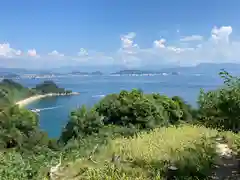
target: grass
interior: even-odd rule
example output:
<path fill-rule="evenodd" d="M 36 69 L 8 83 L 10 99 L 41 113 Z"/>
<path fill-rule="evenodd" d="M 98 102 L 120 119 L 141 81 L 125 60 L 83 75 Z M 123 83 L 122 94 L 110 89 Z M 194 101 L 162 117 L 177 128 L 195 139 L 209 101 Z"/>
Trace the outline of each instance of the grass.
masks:
<path fill-rule="evenodd" d="M 158 180 L 163 179 L 167 176 L 172 176 L 179 177 L 175 179 L 205 179 L 210 174 L 211 168 L 217 156 L 215 146 L 215 138 L 220 135 L 219 131 L 199 126 L 183 125 L 179 127 L 172 127 L 156 129 L 150 132 L 146 132 L 140 133 L 134 137 L 130 138 L 118 138 L 110 141 L 108 145 L 100 147 L 93 158 L 93 162 L 85 158 L 79 159 L 65 166 L 62 172 L 67 179 L 84 179 L 88 180 L 109 179 L 113 180 L 130 179 L 137 179 L 141 180 L 146 179 L 153 179 Z M 236 146 L 237 139 L 240 137 L 229 132 L 220 134 L 231 140 L 232 146 Z M 111 162 L 113 154 L 120 156 L 119 161 Z M 170 172 L 168 167 L 172 166 L 176 166 L 177 170 Z"/>

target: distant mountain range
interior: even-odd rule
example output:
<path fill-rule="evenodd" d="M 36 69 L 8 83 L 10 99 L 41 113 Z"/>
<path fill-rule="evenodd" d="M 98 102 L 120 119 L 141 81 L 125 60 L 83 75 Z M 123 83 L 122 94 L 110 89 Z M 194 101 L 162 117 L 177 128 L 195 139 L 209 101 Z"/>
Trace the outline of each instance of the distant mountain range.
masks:
<path fill-rule="evenodd" d="M 76 66 L 74 70 L 69 71 L 67 67 L 64 72 L 62 68 L 61 72 L 59 69 L 48 70 L 50 71 L 42 70 L 31 70 L 27 69 L 7 68 L 1 68 L 0 66 L 0 76 L 16 77 L 23 74 L 50 75 L 48 74 L 61 75 L 65 75 L 69 74 L 76 75 L 99 75 L 108 74 L 117 75 L 138 74 L 160 74 L 164 73 L 177 75 L 178 74 L 205 74 L 214 75 L 218 74 L 221 69 L 224 69 L 229 72 L 233 74 L 240 75 L 240 64 L 228 63 L 214 64 L 216 63 L 203 63 L 196 66 L 182 67 L 181 67 L 159 68 L 159 70 L 137 69 L 125 69 L 122 67 L 110 69 L 113 71 L 111 72 L 110 72 L 109 68 L 107 72 L 106 69 L 99 67 L 99 69 L 94 71 L 84 71 L 77 70 Z"/>
<path fill-rule="evenodd" d="M 223 69 L 233 74 L 235 74 L 240 75 L 240 64 L 228 63 L 218 63 L 220 64 L 212 63 L 202 63 L 196 66 L 188 67 L 181 67 L 167 68 L 160 70 L 166 72 L 166 73 L 171 72 L 178 72 L 182 74 L 206 74 L 213 75 L 218 74 L 221 69 Z"/>

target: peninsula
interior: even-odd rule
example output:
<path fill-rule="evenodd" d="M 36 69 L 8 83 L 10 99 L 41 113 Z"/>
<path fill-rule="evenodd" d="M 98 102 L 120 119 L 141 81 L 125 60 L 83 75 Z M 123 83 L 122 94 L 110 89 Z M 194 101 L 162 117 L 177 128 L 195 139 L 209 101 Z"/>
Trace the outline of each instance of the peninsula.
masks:
<path fill-rule="evenodd" d="M 16 104 L 20 106 L 21 107 L 26 105 L 32 102 L 43 98 L 55 96 L 64 96 L 77 95 L 80 93 L 76 92 L 72 92 L 71 90 L 66 90 L 63 88 L 58 87 L 53 81 L 45 81 L 42 83 L 37 85 L 33 88 L 29 88 L 25 87 L 18 83 L 12 80 L 6 79 L 5 79 L 0 82 L 0 109 L 1 109 L 10 104 Z"/>

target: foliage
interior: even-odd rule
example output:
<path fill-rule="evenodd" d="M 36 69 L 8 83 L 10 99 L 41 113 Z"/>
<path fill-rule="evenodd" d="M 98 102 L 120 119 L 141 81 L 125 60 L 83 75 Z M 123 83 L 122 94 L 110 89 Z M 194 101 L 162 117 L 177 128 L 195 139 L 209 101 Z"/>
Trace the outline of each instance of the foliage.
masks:
<path fill-rule="evenodd" d="M 25 88 L 19 84 L 9 80 L 4 80 L 0 85 L 0 124 L 0 172 L 2 180 L 15 179 L 42 179 L 46 177 L 50 166 L 57 164 L 60 155 L 64 161 L 61 173 L 65 179 L 110 179 L 163 179 L 167 176 L 174 175 L 176 179 L 205 179 L 211 169 L 216 156 L 215 145 L 215 139 L 220 136 L 225 138 L 229 146 L 240 155 L 240 135 L 232 132 L 239 129 L 240 87 L 240 80 L 224 71 L 220 73 L 226 85 L 214 91 L 205 92 L 201 91 L 199 98 L 199 109 L 194 109 L 181 98 L 176 96 L 171 98 L 158 94 L 145 94 L 140 90 L 122 91 L 118 94 L 112 94 L 105 97 L 90 110 L 83 106 L 70 113 L 69 120 L 62 132 L 59 140 L 49 138 L 46 132 L 39 129 L 39 121 L 35 113 L 13 105 L 16 100 L 38 93 L 57 93 L 62 92 L 71 93 L 59 87 L 51 81 L 46 81 L 32 89 Z M 219 131 L 201 126 L 188 125 L 198 122 L 208 127 L 221 128 L 228 131 Z M 173 174 L 169 173 L 169 166 L 174 166 L 178 169 Z"/>
<path fill-rule="evenodd" d="M 174 96 L 173 98 L 172 96 L 172 100 L 178 103 L 182 112 L 181 122 L 182 121 L 191 123 L 189 122 L 191 122 L 197 118 L 197 110 L 192 108 L 191 105 L 187 104 L 182 98 L 178 96 Z"/>
<path fill-rule="evenodd" d="M 112 131 L 110 134 L 129 136 L 133 135 L 137 132 L 141 130 L 149 130 L 154 128 L 172 124 L 178 124 L 180 119 L 185 120 L 181 117 L 183 113 L 181 107 L 183 107 L 184 101 L 181 105 L 177 100 L 175 101 L 170 98 L 166 96 L 162 96 L 158 94 L 149 94 L 145 95 L 139 90 L 133 90 L 129 92 L 127 91 L 122 91 L 118 94 L 112 94 L 107 96 L 103 99 L 93 108 L 89 110 L 84 106 L 70 113 L 70 119 L 63 131 L 61 136 L 60 141 L 66 144 L 68 140 L 72 139 L 77 139 L 94 134 L 98 134 L 102 129 L 107 127 L 112 126 L 112 130 L 108 128 L 108 132 Z M 184 111 L 185 115 L 187 110 Z"/>
<path fill-rule="evenodd" d="M 37 86 L 33 89 L 40 93 L 44 94 L 51 93 L 71 93 L 71 91 L 70 90 L 66 91 L 65 90 L 64 88 L 60 88 L 52 81 L 44 81 L 43 83 L 36 85 Z"/>
<path fill-rule="evenodd" d="M 11 80 L 7 79 L 3 79 L 0 83 L 0 110 L 10 105 L 10 104 L 14 104 L 17 101 L 31 96 L 35 94 L 35 92 L 30 89 L 24 87 L 20 84 Z"/>
<path fill-rule="evenodd" d="M 52 81 L 45 81 L 41 84 L 36 85 L 36 87 L 32 89 L 28 88 L 27 88 L 16 82 L 10 79 L 3 79 L 0 83 L 0 111 L 4 111 L 2 110 L 7 107 L 16 103 L 16 102 L 21 100 L 38 94 L 55 93 L 63 93 L 70 94 L 73 92 L 70 90 L 65 90 L 64 88 L 60 88 Z"/>
<path fill-rule="evenodd" d="M 201 90 L 198 103 L 199 105 L 200 118 L 200 122 L 201 122 L 208 126 L 213 127 L 219 128 L 227 130 L 232 130 L 236 132 L 239 131 L 240 127 L 240 79 L 236 77 L 232 77 L 231 75 L 224 71 L 223 70 L 220 74 L 224 81 L 225 86 L 216 90 L 210 91 L 205 93 L 203 90 Z"/>
<path fill-rule="evenodd" d="M 31 150 L 30 152 L 34 152 L 34 151 L 38 152 L 38 147 L 47 148 L 49 147 L 54 148 L 54 141 L 49 139 L 48 135 L 44 132 L 40 130 L 39 129 L 38 118 L 36 114 L 32 112 L 22 108 L 17 107 L 19 106 L 14 106 L 8 108 L 3 111 L 5 112 L 0 113 L 0 148 L 3 149 L 10 149 L 14 148 L 18 150 L 20 152 L 29 152 L 29 150 Z"/>
<path fill-rule="evenodd" d="M 92 135 L 94 133 L 98 133 L 100 128 L 104 125 L 103 124 L 102 118 L 96 111 L 92 110 L 88 111 L 85 106 L 82 106 L 82 107 L 72 112 L 71 112 L 69 121 L 63 130 L 60 140 L 64 143 L 66 143 L 69 139 L 76 138 L 80 138 L 88 135 Z"/>
<path fill-rule="evenodd" d="M 138 179 L 165 179 L 169 172 L 168 169 L 171 165 L 177 167 L 175 174 L 176 177 L 184 177 L 187 179 L 192 177 L 202 179 L 209 175 L 209 172 L 216 156 L 214 140 L 218 133 L 218 131 L 205 128 L 206 127 L 184 125 L 177 128 L 175 127 L 162 128 L 153 130 L 149 132 L 144 132 L 138 133 L 135 137 L 127 138 L 119 138 L 112 140 L 106 145 L 99 148 L 98 152 L 94 155 L 93 160 L 95 163 L 85 158 L 80 159 L 64 169 L 62 173 L 69 178 L 77 175 L 77 179 Z M 119 156 L 119 160 L 115 162 L 110 161 L 114 155 L 115 157 Z"/>
<path fill-rule="evenodd" d="M 104 116 L 104 124 L 112 124 L 129 127 L 133 126 L 140 129 L 151 129 L 158 126 L 168 125 L 169 123 L 173 123 L 173 124 L 181 118 L 181 111 L 177 103 L 165 96 L 162 96 L 158 94 L 154 94 L 146 95 L 142 92 L 138 90 L 133 90 L 130 92 L 126 91 L 122 91 L 118 94 L 109 95 L 102 100 L 96 106 L 96 110 L 100 115 Z"/>

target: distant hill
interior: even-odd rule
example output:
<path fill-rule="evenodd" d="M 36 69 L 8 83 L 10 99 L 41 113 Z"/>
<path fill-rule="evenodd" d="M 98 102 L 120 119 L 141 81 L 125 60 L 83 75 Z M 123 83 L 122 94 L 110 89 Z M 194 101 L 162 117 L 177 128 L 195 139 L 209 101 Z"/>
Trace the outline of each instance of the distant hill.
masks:
<path fill-rule="evenodd" d="M 68 74 L 77 75 L 89 75 L 89 73 L 87 72 L 74 71 Z"/>
<path fill-rule="evenodd" d="M 90 74 L 92 75 L 102 75 L 104 74 L 100 71 L 95 71 Z"/>
<path fill-rule="evenodd" d="M 240 64 L 228 63 L 218 63 L 220 64 L 212 63 L 202 63 L 196 66 L 182 67 L 166 68 L 161 70 L 167 72 L 165 73 L 172 72 L 178 72 L 182 74 L 206 74 L 213 75 L 218 74 L 221 69 L 224 69 L 232 74 L 239 74 L 240 72 Z"/>
<path fill-rule="evenodd" d="M 103 75 L 103 73 L 99 71 L 89 72 L 88 72 L 74 71 L 69 74 L 76 75 Z"/>
<path fill-rule="evenodd" d="M 52 72 L 51 71 L 41 70 L 33 70 L 29 69 L 13 68 L 4 68 L 0 67 L 0 77 L 9 78 L 19 77 L 20 75 L 25 74 L 39 74 L 37 75 L 46 74 L 52 74 Z"/>
<path fill-rule="evenodd" d="M 57 68 L 49 70 L 33 70 L 29 69 L 11 68 L 0 68 L 0 77 L 5 76 L 10 78 L 12 77 L 16 77 L 22 74 L 29 74 L 46 75 L 50 74 L 59 75 L 65 74 L 84 75 L 103 75 L 103 73 L 114 74 L 158 74 L 162 73 L 179 74 L 179 73 L 184 74 L 216 74 L 222 69 L 226 70 L 233 74 L 240 74 L 240 64 L 234 63 L 201 63 L 200 65 L 194 66 L 183 67 L 179 66 L 154 66 L 150 64 L 141 68 L 137 69 L 129 69 L 124 66 L 111 65 L 105 66 L 69 66 Z"/>
<path fill-rule="evenodd" d="M 144 72 L 140 70 L 123 70 L 113 73 L 110 74 L 118 74 L 122 75 L 127 74 L 143 74 Z"/>
<path fill-rule="evenodd" d="M 113 73 L 110 74 L 114 75 L 129 75 L 136 74 L 134 75 L 149 74 L 161 74 L 166 72 L 167 71 L 161 70 L 157 71 L 149 70 L 123 70 Z M 180 73 L 174 71 L 170 71 L 167 73 L 173 74 L 171 75 L 176 75 Z"/>
<path fill-rule="evenodd" d="M 196 66 L 182 67 L 175 67 L 165 68 L 161 68 L 158 70 L 143 70 L 145 69 L 139 70 L 141 69 L 135 70 L 123 70 L 112 73 L 113 74 L 125 75 L 134 74 L 160 74 L 165 73 L 174 75 L 183 74 L 205 74 L 214 75 L 218 74 L 221 69 L 224 69 L 232 74 L 240 74 L 240 64 L 228 63 L 214 64 L 216 63 L 203 63 Z"/>

